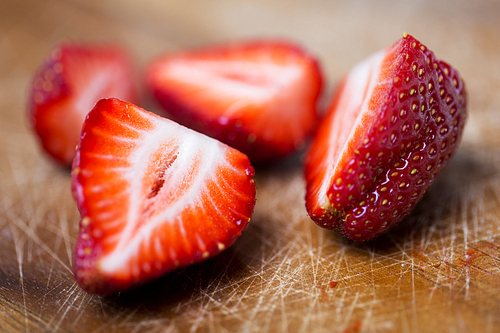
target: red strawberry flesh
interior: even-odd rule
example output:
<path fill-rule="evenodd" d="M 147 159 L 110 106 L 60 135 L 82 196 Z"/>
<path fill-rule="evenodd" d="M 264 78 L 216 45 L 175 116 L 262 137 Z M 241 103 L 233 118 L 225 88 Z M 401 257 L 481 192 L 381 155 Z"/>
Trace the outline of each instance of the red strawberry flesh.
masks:
<path fill-rule="evenodd" d="M 132 65 L 126 52 L 117 46 L 99 45 L 86 45 L 64 44 L 55 48 L 34 76 L 30 93 L 29 116 L 31 125 L 37 134 L 44 150 L 62 165 L 70 166 L 73 160 L 81 129 L 85 116 L 100 98 L 115 97 L 135 102 L 136 94 L 133 76 Z"/>
<path fill-rule="evenodd" d="M 226 45 L 163 56 L 152 63 L 147 72 L 148 85 L 158 101 L 173 118 L 181 123 L 222 141 L 248 155 L 253 162 L 263 163 L 279 159 L 294 153 L 303 146 L 306 139 L 314 128 L 318 117 L 316 105 L 320 93 L 322 82 L 321 74 L 316 60 L 297 46 L 286 42 L 259 41 Z"/>
<path fill-rule="evenodd" d="M 457 71 L 445 62 L 438 60 L 428 48 L 411 36 L 406 35 L 390 47 L 377 53 L 353 68 L 339 86 L 330 108 L 306 157 L 305 174 L 307 184 L 306 207 L 311 218 L 320 226 L 330 229 L 339 228 L 345 236 L 358 242 L 373 238 L 399 222 L 408 214 L 452 156 L 460 140 L 466 116 L 466 93 L 463 81 Z"/>
<path fill-rule="evenodd" d="M 158 277 L 174 269 L 201 261 L 218 253 L 232 244 L 246 227 L 252 214 L 255 201 L 254 171 L 246 155 L 221 143 L 133 105 L 116 99 L 105 99 L 98 102 L 85 121 L 72 172 L 72 190 L 82 217 L 74 261 L 75 276 L 82 288 L 91 293 L 108 294 L 129 289 Z"/>

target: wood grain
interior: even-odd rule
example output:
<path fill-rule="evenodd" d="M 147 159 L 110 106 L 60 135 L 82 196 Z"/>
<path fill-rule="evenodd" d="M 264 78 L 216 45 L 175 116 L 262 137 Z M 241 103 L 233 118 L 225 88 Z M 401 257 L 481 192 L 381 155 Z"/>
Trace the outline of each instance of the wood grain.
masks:
<path fill-rule="evenodd" d="M 0 332 L 172 332 L 183 331 L 232 332 L 236 331 L 259 332 L 500 332 L 500 82 L 500 3 L 493 0 L 464 1 L 326 1 L 192 1 L 0 0 Z M 79 216 L 69 190 L 69 172 L 54 165 L 40 150 L 25 121 L 26 93 L 31 75 L 53 46 L 62 40 L 117 41 L 129 48 L 136 58 L 138 81 L 147 62 L 164 52 L 235 39 L 263 37 L 289 38 L 297 41 L 320 58 L 327 82 L 325 98 L 329 97 L 332 87 L 355 63 L 397 40 L 406 30 L 461 71 L 469 91 L 469 116 L 463 141 L 455 157 L 409 217 L 399 227 L 371 242 L 355 245 L 335 233 L 317 228 L 307 216 L 304 206 L 304 181 L 299 157 L 257 172 L 257 205 L 251 224 L 234 246 L 206 262 L 170 274 L 138 290 L 105 298 L 85 294 L 75 283 L 70 269 Z M 143 92 L 143 106 L 153 111 L 159 107 Z"/>

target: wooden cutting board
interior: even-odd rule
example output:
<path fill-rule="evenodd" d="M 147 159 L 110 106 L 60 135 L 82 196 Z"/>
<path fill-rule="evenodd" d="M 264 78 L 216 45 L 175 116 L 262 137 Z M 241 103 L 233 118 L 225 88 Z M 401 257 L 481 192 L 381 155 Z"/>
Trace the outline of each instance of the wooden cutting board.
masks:
<path fill-rule="evenodd" d="M 183 331 L 232 332 L 236 331 L 261 332 L 500 332 L 500 132 L 500 2 L 489 0 L 346 1 L 340 2 L 323 0 L 305 1 L 194 1 L 0 0 L 0 332 L 172 332 Z M 170 274 L 136 291 L 103 298 L 80 291 L 70 272 L 79 216 L 69 190 L 69 172 L 56 166 L 41 153 L 25 122 L 26 92 L 31 75 L 53 46 L 62 40 L 115 41 L 127 46 L 136 57 L 138 78 L 148 61 L 164 52 L 229 40 L 256 37 L 282 37 L 293 39 L 320 58 L 327 83 L 326 100 L 332 87 L 355 63 L 396 41 L 406 30 L 460 70 L 467 83 L 469 95 L 469 116 L 461 148 L 410 216 L 401 225 L 373 242 L 353 244 L 338 234 L 315 227 L 304 209 L 304 182 L 299 158 L 265 169 L 257 169 L 257 205 L 250 226 L 230 249 L 203 263 Z M 158 106 L 144 93 L 143 106 L 153 112 Z"/>

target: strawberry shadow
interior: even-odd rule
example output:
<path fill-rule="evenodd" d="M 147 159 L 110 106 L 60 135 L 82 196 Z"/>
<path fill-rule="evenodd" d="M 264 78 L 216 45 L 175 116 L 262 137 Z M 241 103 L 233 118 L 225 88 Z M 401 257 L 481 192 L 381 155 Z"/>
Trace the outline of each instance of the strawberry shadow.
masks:
<path fill-rule="evenodd" d="M 301 169 L 303 165 L 303 161 L 304 155 L 306 151 L 304 149 L 290 156 L 283 158 L 280 160 L 272 161 L 268 163 L 252 163 L 255 169 L 257 178 L 261 174 L 274 174 L 278 173 L 289 172 L 293 170 Z"/>
<path fill-rule="evenodd" d="M 251 223 L 233 245 L 219 254 L 202 262 L 171 272 L 147 284 L 132 290 L 100 298 L 106 311 L 123 315 L 123 312 L 130 313 L 130 320 L 134 322 L 154 318 L 160 315 L 162 319 L 173 318 L 180 315 L 198 311 L 202 307 L 207 307 L 216 311 L 220 304 L 221 299 L 227 299 L 227 294 L 240 287 L 242 282 L 248 277 L 249 273 L 255 270 L 255 258 L 259 257 L 256 253 L 261 247 L 260 230 L 252 230 L 256 228 Z"/>
<path fill-rule="evenodd" d="M 463 202 L 472 199 L 471 193 L 476 193 L 474 188 L 484 188 L 486 183 L 500 176 L 500 164 L 491 157 L 499 155 L 488 151 L 464 148 L 459 150 L 453 158 L 437 178 L 435 182 L 428 190 L 409 215 L 402 220 L 399 224 L 388 231 L 372 240 L 362 243 L 357 243 L 346 240 L 344 243 L 359 249 L 363 249 L 380 254 L 388 255 L 399 252 L 401 248 L 434 241 L 449 234 L 453 228 L 452 224 L 462 219 L 466 218 L 463 205 L 468 205 Z"/>
<path fill-rule="evenodd" d="M 128 309 L 137 320 L 155 313 L 162 313 L 162 315 L 173 316 L 184 311 L 188 308 L 195 308 L 201 306 L 205 295 L 212 293 L 217 293 L 217 289 L 245 273 L 245 264 L 240 260 L 237 252 L 230 248 L 214 257 L 199 263 L 169 273 L 145 285 L 129 291 L 102 297 L 101 301 L 106 305 L 107 310 L 121 312 Z"/>

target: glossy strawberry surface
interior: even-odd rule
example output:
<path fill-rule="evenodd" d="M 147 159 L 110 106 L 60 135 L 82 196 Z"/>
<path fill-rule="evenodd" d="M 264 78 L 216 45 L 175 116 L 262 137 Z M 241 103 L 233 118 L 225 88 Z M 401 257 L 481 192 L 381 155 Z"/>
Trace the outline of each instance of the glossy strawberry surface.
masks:
<path fill-rule="evenodd" d="M 82 288 L 91 293 L 108 294 L 129 289 L 147 282 L 177 268 L 201 261 L 217 254 L 232 244 L 246 227 L 252 215 L 255 202 L 254 170 L 246 155 L 215 140 L 146 111 L 132 104 L 116 99 L 104 99 L 98 102 L 85 120 L 72 171 L 72 191 L 81 215 L 80 228 L 74 258 L 75 277 Z"/>
<path fill-rule="evenodd" d="M 66 166 L 70 166 L 73 160 L 80 135 L 81 128 L 85 117 L 99 99 L 107 97 L 115 97 L 134 102 L 136 98 L 136 90 L 133 72 L 133 66 L 127 52 L 121 48 L 109 45 L 81 44 L 67 43 L 56 46 L 35 74 L 30 89 L 29 96 L 28 115 L 30 124 L 36 134 L 43 149 L 47 153 L 59 163 Z"/>
<path fill-rule="evenodd" d="M 339 85 L 328 113 L 322 124 L 305 160 L 305 176 L 307 184 L 306 207 L 310 216 L 319 226 L 329 229 L 339 228 L 345 236 L 358 242 L 373 238 L 399 222 L 408 214 L 452 156 L 459 144 L 466 118 L 466 93 L 464 83 L 457 71 L 445 62 L 437 59 L 431 50 L 410 35 L 406 35 L 390 47 L 375 54 L 352 69 Z"/>
<path fill-rule="evenodd" d="M 277 160 L 295 153 L 304 146 L 305 141 L 316 126 L 318 117 L 317 104 L 322 85 L 322 79 L 317 60 L 298 46 L 289 42 L 263 40 L 222 45 L 161 56 L 151 63 L 147 72 L 147 84 L 158 101 L 171 117 L 183 124 L 220 140 L 248 155 L 252 161 L 261 164 Z"/>

